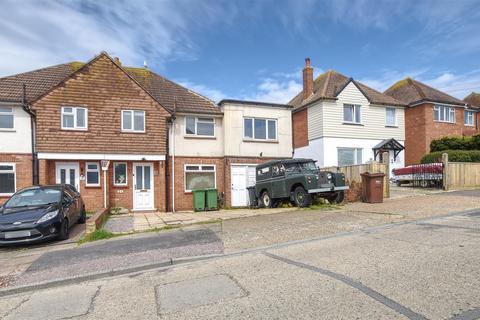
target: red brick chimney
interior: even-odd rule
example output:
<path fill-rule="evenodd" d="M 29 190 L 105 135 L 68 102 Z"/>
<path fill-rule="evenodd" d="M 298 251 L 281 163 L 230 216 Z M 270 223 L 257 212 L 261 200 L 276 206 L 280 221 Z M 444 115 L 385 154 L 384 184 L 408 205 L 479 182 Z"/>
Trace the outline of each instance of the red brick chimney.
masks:
<path fill-rule="evenodd" d="M 305 60 L 305 66 L 303 70 L 303 100 L 307 99 L 313 92 L 313 69 L 310 64 L 310 59 L 308 56 Z"/>

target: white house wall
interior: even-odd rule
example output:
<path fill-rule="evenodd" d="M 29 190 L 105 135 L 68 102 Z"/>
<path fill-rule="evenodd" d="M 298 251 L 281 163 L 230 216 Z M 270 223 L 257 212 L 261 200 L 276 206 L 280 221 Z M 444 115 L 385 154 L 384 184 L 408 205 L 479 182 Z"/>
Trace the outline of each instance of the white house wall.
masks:
<path fill-rule="evenodd" d="M 0 130 L 0 153 L 32 153 L 31 144 L 31 122 L 30 115 L 26 112 L 19 106 L 14 106 L 14 122 L 15 130 Z"/>

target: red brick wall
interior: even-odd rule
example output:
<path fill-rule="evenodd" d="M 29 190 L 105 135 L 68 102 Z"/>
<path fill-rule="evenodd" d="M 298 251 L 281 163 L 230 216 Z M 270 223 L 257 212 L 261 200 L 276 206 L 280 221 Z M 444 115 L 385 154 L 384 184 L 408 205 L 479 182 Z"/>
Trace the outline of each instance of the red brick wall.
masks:
<path fill-rule="evenodd" d="M 32 186 L 32 154 L 0 154 L 0 162 L 15 163 L 16 167 L 16 189 L 17 191 L 23 188 L 27 187 Z M 0 204 L 5 202 L 9 197 L 0 197 Z"/>
<path fill-rule="evenodd" d="M 292 126 L 293 130 L 292 134 L 293 138 L 293 147 L 298 148 L 303 147 L 308 145 L 308 114 L 307 109 L 303 109 L 303 110 L 296 112 L 292 114 L 292 122 L 293 120 Z"/>

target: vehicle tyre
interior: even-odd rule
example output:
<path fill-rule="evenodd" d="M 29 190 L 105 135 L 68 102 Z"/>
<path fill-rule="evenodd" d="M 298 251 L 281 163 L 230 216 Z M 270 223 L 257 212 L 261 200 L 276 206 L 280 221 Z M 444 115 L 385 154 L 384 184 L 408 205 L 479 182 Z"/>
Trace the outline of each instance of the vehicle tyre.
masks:
<path fill-rule="evenodd" d="M 86 217 L 86 212 L 85 207 L 82 207 L 81 213 L 79 218 L 78 221 L 79 224 L 83 224 L 85 223 L 87 218 Z"/>
<path fill-rule="evenodd" d="M 267 208 L 271 208 L 273 203 L 273 202 L 269 194 L 268 195 L 268 191 L 263 191 L 260 198 L 261 207 Z"/>
<path fill-rule="evenodd" d="M 66 219 L 64 219 L 60 227 L 60 229 L 58 237 L 59 240 L 67 240 L 69 237 L 69 233 L 68 220 Z"/>
<path fill-rule="evenodd" d="M 327 200 L 328 200 L 330 204 L 339 204 L 343 202 L 345 197 L 345 195 L 344 191 L 340 191 L 328 197 Z"/>
<path fill-rule="evenodd" d="M 294 190 L 294 197 L 295 205 L 298 207 L 306 207 L 310 206 L 311 202 L 311 198 L 310 193 L 309 195 L 301 185 Z"/>
<path fill-rule="evenodd" d="M 402 183 L 398 180 L 396 182 L 396 186 L 399 187 L 400 187 Z"/>

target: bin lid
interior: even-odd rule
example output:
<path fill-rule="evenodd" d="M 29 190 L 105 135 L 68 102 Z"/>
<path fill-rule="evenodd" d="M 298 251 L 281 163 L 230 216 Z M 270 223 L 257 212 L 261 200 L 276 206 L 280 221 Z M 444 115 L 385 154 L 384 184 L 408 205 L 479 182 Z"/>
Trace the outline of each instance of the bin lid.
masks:
<path fill-rule="evenodd" d="M 360 176 L 373 177 L 383 177 L 386 175 L 383 173 L 375 173 L 365 172 L 360 174 L 362 175 Z"/>

